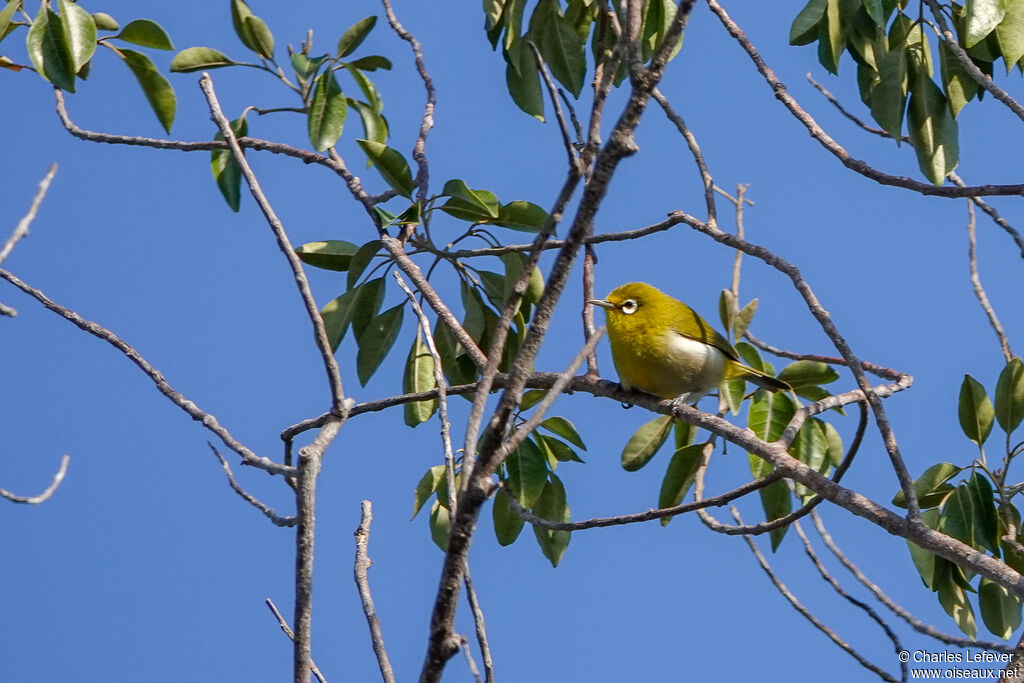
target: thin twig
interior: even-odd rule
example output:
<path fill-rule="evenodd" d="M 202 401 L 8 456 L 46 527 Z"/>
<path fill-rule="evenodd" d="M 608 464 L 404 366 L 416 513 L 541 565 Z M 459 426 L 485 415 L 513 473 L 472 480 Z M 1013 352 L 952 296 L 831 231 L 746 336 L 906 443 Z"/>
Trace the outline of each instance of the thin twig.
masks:
<path fill-rule="evenodd" d="M 356 545 L 356 552 L 354 566 L 354 577 L 360 596 L 364 613 L 369 627 L 373 648 L 377 658 L 380 671 L 385 683 L 395 683 L 395 678 L 384 643 L 379 620 L 376 614 L 372 595 L 367 576 L 367 571 L 373 564 L 368 555 L 368 547 L 370 527 L 372 520 L 372 508 L 370 500 L 363 500 L 361 504 L 361 521 L 355 533 Z"/>
<path fill-rule="evenodd" d="M 845 567 L 881 602 L 896 615 L 902 619 L 917 631 L 947 644 L 965 648 L 971 647 L 1008 653 L 1013 653 L 1015 648 L 1005 644 L 986 641 L 978 641 L 944 633 L 916 618 L 906 610 L 896 603 L 873 582 L 842 552 L 825 527 L 820 516 L 816 510 L 811 516 L 812 521 L 826 546 Z"/>
<path fill-rule="evenodd" d="M 345 416 L 345 397 L 339 369 L 331 347 L 323 320 L 310 288 L 300 260 L 291 244 L 283 225 L 264 194 L 257 179 L 238 144 L 230 123 L 221 110 L 209 75 L 205 71 L 200 80 L 200 86 L 206 98 L 213 118 L 230 148 L 233 156 L 252 194 L 274 235 L 278 244 L 288 263 L 308 316 L 313 327 L 315 338 L 326 372 L 332 398 L 332 410 L 341 417 Z"/>
<path fill-rule="evenodd" d="M 704 189 L 705 202 L 707 213 L 707 223 L 717 226 L 717 210 L 714 195 L 714 180 L 707 166 L 701 149 L 696 137 L 692 133 L 682 117 L 674 110 L 669 102 L 659 89 L 655 88 L 652 92 L 652 96 L 662 108 L 666 116 L 676 127 L 678 131 L 683 137 L 695 161 Z"/>
<path fill-rule="evenodd" d="M 228 461 L 223 457 L 212 443 L 208 442 L 208 445 L 216 457 L 218 458 L 232 488 L 241 497 L 263 513 L 274 524 L 281 527 L 291 527 L 297 525 L 297 518 L 294 516 L 280 516 L 273 509 L 244 490 L 237 482 L 234 477 Z"/>
<path fill-rule="evenodd" d="M 833 365 L 848 366 L 846 359 L 840 357 L 815 354 L 806 354 L 789 351 L 771 345 L 755 336 L 748 330 L 743 336 L 755 346 L 774 355 L 793 360 L 810 360 Z M 861 360 L 861 365 L 865 371 L 886 379 L 897 380 L 908 375 L 897 370 L 888 368 L 866 361 Z"/>
<path fill-rule="evenodd" d="M 805 618 L 839 647 L 846 652 L 865 668 L 871 671 L 884 680 L 890 683 L 900 683 L 898 680 L 865 658 L 851 646 L 839 637 L 836 632 L 813 615 L 808 608 L 803 605 L 774 572 L 764 556 L 757 547 L 752 538 L 748 536 L 743 537 L 761 567 L 772 583 L 782 596 Z M 733 515 L 739 524 L 743 523 L 738 511 L 733 507 Z"/>
<path fill-rule="evenodd" d="M 0 496 L 15 503 L 34 505 L 44 502 L 52 496 L 63 480 L 67 472 L 70 456 L 65 454 L 62 458 L 59 467 L 52 480 L 50 485 L 41 493 L 35 496 L 20 496 L 4 489 L 0 488 Z"/>
<path fill-rule="evenodd" d="M 477 683 L 481 683 L 480 673 L 470 651 L 468 638 L 464 636 L 459 636 L 461 648 L 464 654 L 470 672 Z"/>
<path fill-rule="evenodd" d="M 38 186 L 37 191 L 26 214 L 18 223 L 10 236 L 0 248 L 0 264 L 5 260 L 18 242 L 28 235 L 30 227 L 57 171 L 57 163 L 52 163 Z"/>
<path fill-rule="evenodd" d="M 281 613 L 271 599 L 267 598 L 265 603 L 277 620 L 282 631 L 287 635 L 290 640 L 294 641 L 294 634 Z M 314 662 L 311 661 L 311 671 L 320 683 L 327 683 L 326 679 L 320 671 Z"/>
<path fill-rule="evenodd" d="M 989 300 L 986 292 L 981 282 L 978 269 L 976 249 L 976 240 L 974 203 L 968 202 L 968 217 L 967 227 L 969 247 L 968 252 L 970 275 L 973 291 L 993 330 L 996 335 L 1006 362 L 1009 363 L 1014 357 L 1006 334 Z"/>
<path fill-rule="evenodd" d="M 66 319 L 80 329 L 110 344 L 123 354 L 145 373 L 156 385 L 160 393 L 213 433 L 229 448 L 242 457 L 244 464 L 262 469 L 273 474 L 295 476 L 295 470 L 257 455 L 234 438 L 217 420 L 214 416 L 200 409 L 196 404 L 173 389 L 160 373 L 133 348 L 112 332 L 99 324 L 85 319 L 73 311 L 54 302 L 39 290 L 30 286 L 6 270 L 0 268 L 0 277 L 40 302 L 44 307 Z"/>
<path fill-rule="evenodd" d="M 1024 185 L 989 185 L 961 187 L 940 186 L 915 180 L 905 176 L 896 176 L 885 173 L 860 160 L 853 157 L 818 125 L 814 118 L 804 110 L 788 92 L 786 87 L 766 64 L 747 36 L 729 16 L 716 0 L 707 0 L 708 5 L 716 15 L 729 33 L 742 47 L 773 92 L 775 96 L 824 148 L 838 159 L 844 166 L 880 184 L 905 188 L 924 195 L 954 198 L 988 195 L 1019 195 L 1024 193 Z"/>
<path fill-rule="evenodd" d="M 827 570 L 817 554 L 799 522 L 795 522 L 794 527 L 803 544 L 806 553 L 824 580 L 843 598 L 866 613 L 870 618 L 876 622 L 890 640 L 900 662 L 901 676 L 901 681 L 907 681 L 908 669 L 907 663 L 900 655 L 903 649 L 900 639 L 888 624 L 871 606 L 849 594 L 841 585 Z"/>
<path fill-rule="evenodd" d="M 584 303 L 595 298 L 594 287 L 595 276 L 594 271 L 597 260 L 596 253 L 591 245 L 586 245 L 583 266 L 583 299 L 582 314 L 584 337 L 585 342 L 595 333 L 594 312 L 594 307 Z M 596 354 L 596 350 L 592 350 L 587 359 L 587 375 L 598 377 L 599 373 Z"/>
<path fill-rule="evenodd" d="M 485 673 L 485 683 L 494 683 L 493 662 L 485 625 L 484 615 L 467 565 L 464 569 L 464 582 L 467 593 L 467 600 L 473 615 L 477 639 L 481 652 Z M 468 657 L 470 657 L 466 644 L 462 643 Z"/>
<path fill-rule="evenodd" d="M 579 160 L 572 142 L 572 137 L 559 100 L 556 87 L 545 62 L 539 50 L 533 41 L 527 39 L 526 44 L 532 51 L 538 70 L 547 89 L 553 106 L 567 156 L 570 170 L 583 175 Z"/>

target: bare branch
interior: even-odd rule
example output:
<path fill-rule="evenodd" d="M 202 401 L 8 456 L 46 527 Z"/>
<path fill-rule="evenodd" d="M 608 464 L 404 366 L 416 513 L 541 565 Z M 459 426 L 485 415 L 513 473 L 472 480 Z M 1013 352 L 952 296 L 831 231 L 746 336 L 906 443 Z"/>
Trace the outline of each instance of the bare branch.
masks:
<path fill-rule="evenodd" d="M 160 373 L 133 348 L 112 332 L 97 323 L 85 319 L 69 309 L 54 302 L 39 290 L 30 286 L 6 270 L 0 268 L 0 277 L 40 302 L 44 307 L 66 319 L 80 329 L 111 344 L 144 372 L 156 385 L 160 393 L 213 433 L 229 448 L 242 457 L 244 464 L 262 469 L 273 474 L 295 476 L 295 470 L 257 455 L 234 438 L 217 420 L 214 416 L 202 410 L 194 403 L 172 388 Z"/>
<path fill-rule="evenodd" d="M 1009 363 L 1014 357 L 1006 334 L 989 300 L 986 292 L 981 282 L 978 270 L 976 248 L 975 219 L 974 204 L 969 201 L 967 205 L 969 217 L 967 227 L 969 245 L 968 254 L 971 282 L 974 293 L 990 324 L 996 335 L 1006 362 Z"/>
<path fill-rule="evenodd" d="M 477 639 L 480 648 L 485 671 L 485 683 L 494 683 L 493 661 L 486 632 L 484 615 L 479 603 L 478 597 L 473 584 L 468 565 L 464 569 L 464 582 L 471 611 L 473 615 Z M 472 658 L 470 657 L 467 644 L 463 642 L 462 646 L 472 666 Z M 478 674 L 474 671 L 478 678 Z"/>
<path fill-rule="evenodd" d="M 583 267 L 583 300 L 582 313 L 584 340 L 587 341 L 595 334 L 594 307 L 584 303 L 596 298 L 594 291 L 594 271 L 597 260 L 595 251 L 591 245 L 586 245 Z M 596 354 L 596 350 L 592 350 L 587 359 L 587 376 L 599 377 L 599 371 Z"/>
<path fill-rule="evenodd" d="M 896 615 L 905 621 L 917 631 L 947 644 L 966 648 L 970 647 L 1009 653 L 1013 653 L 1015 648 L 1005 644 L 986 641 L 979 641 L 944 633 L 916 618 L 895 602 L 864 574 L 841 550 L 828 532 L 819 514 L 816 510 L 811 516 L 812 521 L 826 546 L 845 567 L 881 602 Z"/>
<path fill-rule="evenodd" d="M 675 126 L 684 139 L 694 159 L 704 187 L 704 193 L 707 212 L 707 222 L 712 225 L 717 225 L 717 212 L 714 195 L 714 180 L 706 165 L 703 153 L 696 138 L 680 115 L 676 113 L 667 99 L 656 87 L 652 92 L 652 96 L 664 110 L 666 116 Z"/>
<path fill-rule="evenodd" d="M 55 492 L 63 480 L 67 472 L 70 456 L 65 454 L 62 458 L 58 469 L 54 476 L 50 485 L 41 493 L 35 496 L 20 496 L 4 489 L 0 488 L 0 496 L 15 503 L 34 505 L 44 502 L 50 498 Z"/>
<path fill-rule="evenodd" d="M 40 182 L 36 193 L 25 216 L 19 221 L 11 235 L 0 248 L 0 264 L 4 261 L 19 241 L 28 235 L 30 227 L 57 171 L 57 164 L 53 162 Z"/>
<path fill-rule="evenodd" d="M 809 611 L 777 576 L 771 568 L 766 559 L 749 536 L 743 536 L 759 564 L 774 586 L 791 605 L 814 626 L 823 633 L 839 647 L 846 652 L 865 668 L 871 671 L 884 680 L 890 683 L 899 683 L 898 680 L 866 659 L 851 646 L 839 637 L 832 629 L 822 622 Z M 742 524 L 742 520 L 737 510 L 733 507 L 733 514 L 737 522 Z"/>
<path fill-rule="evenodd" d="M 535 61 L 549 94 L 559 127 L 566 152 L 570 171 L 583 175 L 578 156 L 572 142 L 572 137 L 559 100 L 556 87 L 551 77 L 550 73 L 538 48 L 530 39 L 525 42 L 533 53 Z"/>
<path fill-rule="evenodd" d="M 845 358 L 815 354 L 803 354 L 785 350 L 771 345 L 756 337 L 748 330 L 744 335 L 746 339 L 759 348 L 780 357 L 796 360 L 810 360 L 834 365 L 849 366 Z M 866 361 L 861 360 L 861 365 L 865 371 L 869 372 L 885 379 L 896 380 L 909 376 L 897 370 L 888 368 Z"/>
<path fill-rule="evenodd" d="M 354 569 L 354 576 L 362 603 L 363 611 L 368 622 L 373 648 L 376 654 L 381 675 L 385 683 L 395 683 L 395 677 L 385 648 L 379 620 L 376 613 L 367 575 L 367 571 L 373 564 L 368 555 L 368 547 L 370 527 L 372 520 L 372 510 L 371 501 L 363 500 L 361 504 L 361 520 L 359 526 L 355 532 L 356 550 Z"/>
<path fill-rule="evenodd" d="M 292 630 L 288 625 L 283 616 L 271 599 L 267 598 L 265 603 L 277 620 L 282 631 L 287 635 L 290 640 L 294 641 L 294 634 Z M 327 683 L 325 678 L 318 668 L 315 663 L 311 661 L 311 671 L 320 683 Z"/>
<path fill-rule="evenodd" d="M 895 652 L 900 662 L 901 680 L 906 681 L 908 673 L 907 663 L 899 656 L 903 648 L 900 639 L 883 618 L 869 605 L 849 594 L 827 570 L 815 551 L 799 522 L 795 522 L 794 527 L 803 544 L 806 553 L 824 580 L 843 598 L 863 611 L 880 626 L 892 643 Z"/>
<path fill-rule="evenodd" d="M 294 516 L 280 516 L 273 509 L 244 490 L 237 482 L 234 477 L 228 461 L 223 457 L 212 443 L 208 442 L 208 445 L 216 457 L 218 458 L 232 488 L 241 497 L 263 513 L 271 522 L 280 527 L 291 527 L 297 525 L 297 518 Z"/>
<path fill-rule="evenodd" d="M 685 216 L 684 221 L 693 228 L 728 246 L 739 249 L 763 261 L 788 276 L 804 300 L 809 310 L 845 360 L 871 406 L 888 454 L 907 501 L 908 514 L 913 520 L 918 517 L 920 511 L 912 480 L 901 455 L 897 442 L 880 399 L 873 391 L 860 362 L 836 327 L 829 312 L 825 310 L 809 285 L 795 266 L 763 247 L 747 242 L 681 212 L 675 213 Z M 713 4 L 716 0 L 707 0 Z"/>
<path fill-rule="evenodd" d="M 230 123 L 221 110 L 209 76 L 205 71 L 200 80 L 200 86 L 206 98 L 213 118 L 230 148 L 233 156 L 252 194 L 274 235 L 280 249 L 288 262 L 308 316 L 313 327 L 315 338 L 326 372 L 332 397 L 332 411 L 343 417 L 345 409 L 345 399 L 340 372 L 329 341 L 324 323 L 310 288 L 300 260 L 294 250 L 280 220 L 264 194 L 233 133 Z"/>
<path fill-rule="evenodd" d="M 1024 185 L 989 185 L 962 187 L 939 186 L 915 180 L 905 176 L 894 176 L 878 170 L 863 161 L 854 158 L 818 125 L 814 118 L 808 114 L 788 92 L 786 87 L 766 64 L 752 43 L 716 0 L 708 0 L 708 4 L 729 33 L 742 47 L 773 91 L 774 95 L 823 147 L 837 158 L 846 167 L 880 184 L 901 187 L 924 195 L 954 198 L 989 195 L 1019 195 L 1024 193 Z"/>

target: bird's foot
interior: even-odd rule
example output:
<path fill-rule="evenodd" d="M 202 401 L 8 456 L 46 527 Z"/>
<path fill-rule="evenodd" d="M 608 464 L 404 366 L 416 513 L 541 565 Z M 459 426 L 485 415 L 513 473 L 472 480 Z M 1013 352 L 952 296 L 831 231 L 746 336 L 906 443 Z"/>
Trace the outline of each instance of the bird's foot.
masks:
<path fill-rule="evenodd" d="M 687 392 L 679 396 L 672 400 L 670 404 L 674 410 L 686 404 L 688 400 L 692 394 L 692 392 Z"/>

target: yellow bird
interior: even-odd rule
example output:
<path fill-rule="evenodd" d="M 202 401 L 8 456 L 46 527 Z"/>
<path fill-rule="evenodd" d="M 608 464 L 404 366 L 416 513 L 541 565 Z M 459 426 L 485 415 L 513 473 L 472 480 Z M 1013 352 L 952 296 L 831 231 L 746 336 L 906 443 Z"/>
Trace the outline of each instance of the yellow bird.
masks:
<path fill-rule="evenodd" d="M 608 334 L 614 363 L 623 388 L 643 391 L 663 398 L 673 398 L 679 403 L 694 402 L 727 379 L 741 377 L 769 391 L 791 391 L 790 384 L 743 364 L 734 348 L 687 305 L 648 284 L 637 282 L 625 284 L 613 290 L 606 299 L 587 301 L 606 310 Z"/>

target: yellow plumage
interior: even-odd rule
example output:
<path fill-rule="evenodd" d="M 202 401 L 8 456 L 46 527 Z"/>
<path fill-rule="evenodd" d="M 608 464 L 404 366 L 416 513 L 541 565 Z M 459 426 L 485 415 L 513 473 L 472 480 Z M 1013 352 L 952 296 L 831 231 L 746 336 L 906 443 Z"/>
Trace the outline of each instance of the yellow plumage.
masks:
<path fill-rule="evenodd" d="M 588 301 L 606 310 L 608 333 L 613 359 L 622 385 L 628 389 L 636 389 L 664 398 L 675 398 L 692 403 L 727 379 L 740 376 L 770 391 L 791 390 L 788 384 L 744 364 L 729 342 L 688 306 L 648 284 L 636 282 L 623 285 L 613 290 L 606 299 Z"/>

